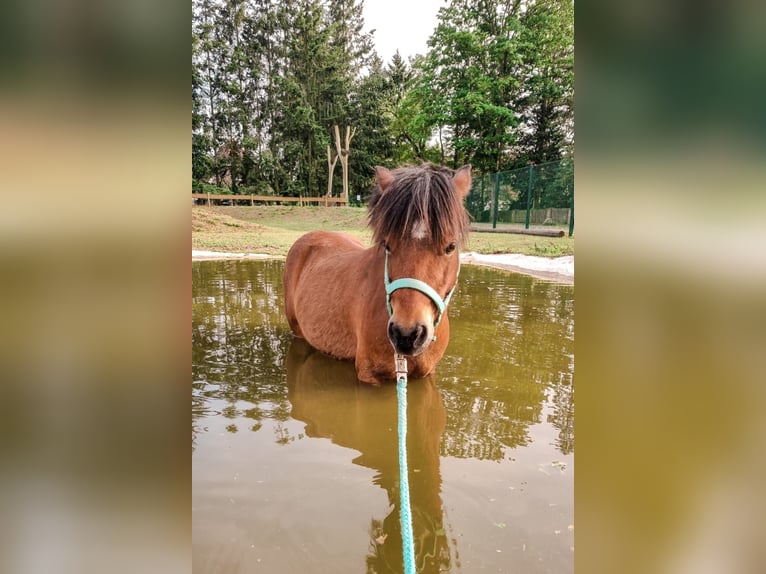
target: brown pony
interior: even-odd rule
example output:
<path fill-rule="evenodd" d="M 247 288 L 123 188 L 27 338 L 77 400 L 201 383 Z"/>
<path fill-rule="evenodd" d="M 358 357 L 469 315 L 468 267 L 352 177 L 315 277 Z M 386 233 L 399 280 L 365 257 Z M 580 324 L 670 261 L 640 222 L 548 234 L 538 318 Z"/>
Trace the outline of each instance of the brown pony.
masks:
<path fill-rule="evenodd" d="M 292 331 L 319 351 L 339 359 L 354 360 L 359 381 L 376 384 L 395 378 L 394 351 L 407 356 L 409 377 L 421 378 L 433 372 L 449 341 L 449 323 L 446 306 L 456 285 L 459 268 L 459 250 L 468 236 L 468 217 L 463 202 L 471 183 L 471 165 L 464 166 L 455 172 L 428 164 L 396 169 L 376 168 L 376 185 L 370 198 L 368 217 L 373 233 L 373 247 L 365 248 L 360 241 L 346 234 L 321 231 L 310 232 L 297 240 L 288 253 L 284 271 L 285 312 Z"/>

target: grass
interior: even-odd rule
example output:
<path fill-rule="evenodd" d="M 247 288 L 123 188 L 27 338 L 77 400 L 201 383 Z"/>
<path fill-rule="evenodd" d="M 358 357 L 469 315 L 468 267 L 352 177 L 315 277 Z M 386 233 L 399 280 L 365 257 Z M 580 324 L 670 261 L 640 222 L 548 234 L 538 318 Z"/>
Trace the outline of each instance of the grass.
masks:
<path fill-rule="evenodd" d="M 200 250 L 259 253 L 280 256 L 285 256 L 293 242 L 306 232 L 313 230 L 343 231 L 360 238 L 365 244 L 371 241 L 371 232 L 366 226 L 366 209 L 346 207 L 248 206 L 193 206 L 192 211 L 192 248 Z M 484 254 L 511 253 L 551 257 L 574 254 L 574 237 L 553 238 L 514 234 L 504 234 L 471 232 L 466 250 Z"/>

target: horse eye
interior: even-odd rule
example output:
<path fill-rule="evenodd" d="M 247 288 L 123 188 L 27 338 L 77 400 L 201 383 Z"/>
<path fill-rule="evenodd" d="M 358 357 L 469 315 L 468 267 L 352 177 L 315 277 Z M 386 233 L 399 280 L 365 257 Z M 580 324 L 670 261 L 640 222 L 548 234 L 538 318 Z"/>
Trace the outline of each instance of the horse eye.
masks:
<path fill-rule="evenodd" d="M 448 255 L 455 251 L 456 247 L 456 243 L 452 242 L 447 247 L 445 251 L 446 254 Z"/>

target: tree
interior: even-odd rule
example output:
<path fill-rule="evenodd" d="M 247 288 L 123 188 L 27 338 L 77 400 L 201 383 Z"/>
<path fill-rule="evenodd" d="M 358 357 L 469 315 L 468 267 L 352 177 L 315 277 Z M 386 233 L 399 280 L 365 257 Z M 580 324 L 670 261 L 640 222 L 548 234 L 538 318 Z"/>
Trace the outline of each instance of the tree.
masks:
<path fill-rule="evenodd" d="M 285 58 L 283 74 L 278 78 L 278 110 L 275 116 L 274 134 L 280 150 L 282 164 L 289 177 L 291 194 L 309 195 L 313 189 L 318 191 L 318 150 L 324 151 L 329 140 L 318 120 L 318 114 L 322 100 L 322 80 L 328 65 L 328 32 L 324 25 L 321 5 L 316 0 L 303 0 L 286 13 L 286 23 L 292 32 L 285 36 Z"/>
<path fill-rule="evenodd" d="M 573 6 L 571 0 L 534 0 L 509 2 L 498 0 L 453 0 L 448 6 L 440 9 L 438 26 L 429 40 L 430 48 L 411 91 L 407 95 L 411 115 L 407 120 L 407 130 L 397 125 L 397 132 L 411 136 L 416 125 L 426 137 L 437 137 L 441 148 L 440 161 L 456 166 L 471 162 L 479 172 L 494 172 L 524 165 L 529 161 L 540 162 L 560 158 L 572 143 L 573 45 Z M 411 141 L 419 153 L 419 142 Z"/>
<path fill-rule="evenodd" d="M 211 169 L 209 157 L 210 149 L 210 142 L 208 137 L 203 133 L 206 117 L 204 110 L 203 94 L 203 80 L 199 67 L 194 64 L 195 57 L 199 58 L 200 42 L 199 37 L 192 33 L 192 53 L 193 57 L 192 66 L 192 175 L 193 181 L 200 181 L 209 177 Z"/>
<path fill-rule="evenodd" d="M 392 147 L 388 120 L 385 114 L 385 103 L 388 97 L 386 80 L 380 59 L 376 56 L 372 61 L 367 74 L 357 80 L 350 98 L 349 121 L 356 129 L 352 153 L 348 156 L 349 193 L 361 196 L 366 196 L 374 180 L 373 167 L 377 165 L 391 165 Z"/>
<path fill-rule="evenodd" d="M 439 24 L 429 40 L 430 51 L 424 63 L 424 71 L 418 88 L 423 94 L 423 113 L 426 124 L 446 135 L 451 158 L 444 157 L 455 166 L 471 162 L 480 171 L 497 171 L 506 166 L 509 147 L 515 142 L 518 120 L 511 105 L 518 83 L 513 72 L 518 61 L 517 46 L 513 39 L 519 26 L 520 2 L 512 3 L 497 0 L 453 0 L 450 5 L 439 10 Z"/>
<path fill-rule="evenodd" d="M 220 185 L 220 176 L 211 157 L 217 147 L 221 142 L 219 122 L 221 118 L 219 110 L 220 96 L 222 89 L 222 76 L 221 72 L 225 58 L 224 53 L 225 47 L 218 29 L 218 6 L 214 0 L 199 0 L 193 5 L 192 16 L 192 65 L 193 109 L 196 95 L 197 110 L 196 119 L 193 111 L 193 129 L 198 134 L 197 149 L 208 149 L 210 154 L 209 159 L 210 170 L 215 173 L 216 185 Z M 203 162 L 198 158 L 195 163 L 199 166 Z"/>
<path fill-rule="evenodd" d="M 574 139 L 573 97 L 574 93 L 574 44 L 573 5 L 572 0 L 536 0 L 521 18 L 522 27 L 519 34 L 520 52 L 522 57 L 521 76 L 525 90 L 516 102 L 522 122 L 517 154 L 523 163 L 530 161 L 538 164 L 559 159 L 564 156 L 572 154 Z"/>
<path fill-rule="evenodd" d="M 395 163 L 411 163 L 417 161 L 426 161 L 428 142 L 431 136 L 432 128 L 431 124 L 423 125 L 422 118 L 424 91 L 413 89 L 417 84 L 418 69 L 404 61 L 397 50 L 385 71 L 385 92 L 387 96 L 384 105 L 383 111 L 388 122 Z"/>
<path fill-rule="evenodd" d="M 195 182 L 212 182 L 246 192 L 312 196 L 333 192 L 331 151 L 327 170 L 323 169 L 327 149 L 334 146 L 334 126 L 354 126 L 353 150 L 347 157 L 347 188 L 349 194 L 364 194 L 373 183 L 373 166 L 431 161 L 456 166 L 471 162 L 477 171 L 488 173 L 570 155 L 573 141 L 573 0 L 453 0 L 439 11 L 439 22 L 429 41 L 429 53 L 405 61 L 397 52 L 386 67 L 372 48 L 372 35 L 365 33 L 361 0 L 192 0 L 192 175 Z"/>

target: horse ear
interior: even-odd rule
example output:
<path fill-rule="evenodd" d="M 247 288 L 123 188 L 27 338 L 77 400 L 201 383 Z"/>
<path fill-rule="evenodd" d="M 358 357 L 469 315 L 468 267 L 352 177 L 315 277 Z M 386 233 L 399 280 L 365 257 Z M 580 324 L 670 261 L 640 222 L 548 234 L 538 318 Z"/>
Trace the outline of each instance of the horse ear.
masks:
<path fill-rule="evenodd" d="M 390 170 L 384 167 L 380 166 L 375 166 L 376 176 L 376 180 L 382 194 L 385 192 L 394 180 L 393 176 Z"/>
<path fill-rule="evenodd" d="M 472 167 L 470 164 L 466 164 L 457 170 L 453 178 L 454 185 L 461 197 L 465 197 L 469 193 L 471 186 L 471 173 Z"/>

